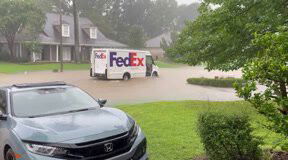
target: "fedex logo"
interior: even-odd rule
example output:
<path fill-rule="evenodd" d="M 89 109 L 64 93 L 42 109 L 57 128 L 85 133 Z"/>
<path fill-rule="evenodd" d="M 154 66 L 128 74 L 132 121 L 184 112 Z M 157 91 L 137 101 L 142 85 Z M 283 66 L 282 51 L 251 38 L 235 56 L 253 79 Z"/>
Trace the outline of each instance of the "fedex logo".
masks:
<path fill-rule="evenodd" d="M 106 59 L 106 55 L 103 53 L 96 53 L 95 56 L 96 59 Z"/>
<path fill-rule="evenodd" d="M 114 65 L 114 61 L 115 63 L 118 67 L 126 66 L 124 67 L 135 66 L 144 66 L 144 58 L 137 58 L 137 53 L 133 52 L 130 52 L 128 57 L 117 57 L 117 52 L 111 52 L 110 55 L 110 67 L 113 67 Z"/>

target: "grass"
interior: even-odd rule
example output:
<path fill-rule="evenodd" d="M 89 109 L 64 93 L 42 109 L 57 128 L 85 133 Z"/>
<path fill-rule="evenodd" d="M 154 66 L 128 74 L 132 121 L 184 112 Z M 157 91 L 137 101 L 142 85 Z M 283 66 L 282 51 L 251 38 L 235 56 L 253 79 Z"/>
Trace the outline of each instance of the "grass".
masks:
<path fill-rule="evenodd" d="M 19 73 L 27 71 L 31 72 L 32 71 L 50 71 L 61 68 L 59 63 L 52 63 L 40 64 L 42 63 L 35 64 L 31 63 L 27 64 L 19 64 L 3 62 L 0 62 L 0 73 L 4 73 L 8 74 L 15 73 Z M 90 64 L 79 64 L 67 63 L 65 64 L 64 65 L 64 70 L 89 70 L 90 66 Z M 170 63 L 159 61 L 157 61 L 156 64 L 161 68 L 169 68 L 178 67 L 182 66 L 180 64 Z"/>
<path fill-rule="evenodd" d="M 49 70 L 51 71 L 55 69 L 59 69 L 60 68 L 60 64 L 58 63 L 37 64 L 18 64 L 10 63 L 0 62 L 0 73 L 16 73 L 28 71 L 42 71 Z M 68 64 L 64 64 L 64 70 L 87 70 L 90 68 L 90 64 L 74 64 L 66 63 Z"/>
<path fill-rule="evenodd" d="M 182 67 L 185 65 L 183 64 L 175 63 L 171 62 L 159 61 L 155 61 L 156 65 L 161 68 L 173 68 Z"/>
<path fill-rule="evenodd" d="M 211 110 L 216 110 L 229 113 L 233 112 L 237 113 L 241 112 L 247 114 L 251 117 L 253 127 L 256 128 L 255 135 L 263 137 L 266 143 L 261 147 L 270 148 L 274 141 L 278 140 L 279 136 L 263 128 L 262 125 L 265 121 L 264 117 L 260 116 L 256 112 L 248 103 L 240 101 L 238 102 L 213 102 L 191 101 L 182 101 L 180 102 L 162 102 L 145 104 L 127 105 L 122 105 L 118 107 L 125 111 L 135 118 L 138 124 L 139 124 L 146 135 L 148 140 L 148 149 L 149 155 L 152 160 L 190 160 L 194 157 L 204 154 L 203 146 L 197 133 L 197 118 L 200 113 Z"/>
<path fill-rule="evenodd" d="M 201 78 L 190 78 L 188 79 L 187 80 L 187 81 L 189 84 L 205 86 L 219 87 L 228 88 L 233 88 L 233 84 L 236 82 L 244 81 L 242 79 L 234 78 L 223 78 L 217 79 Z"/>

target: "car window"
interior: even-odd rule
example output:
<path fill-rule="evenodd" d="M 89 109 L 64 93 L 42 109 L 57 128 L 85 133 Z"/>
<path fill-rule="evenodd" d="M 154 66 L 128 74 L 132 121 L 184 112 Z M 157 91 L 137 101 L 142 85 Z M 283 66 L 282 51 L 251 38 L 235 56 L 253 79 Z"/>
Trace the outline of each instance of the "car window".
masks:
<path fill-rule="evenodd" d="M 0 90 L 0 110 L 2 113 L 6 113 L 7 103 L 7 99 L 6 92 L 2 90 Z"/>
<path fill-rule="evenodd" d="M 99 107 L 99 105 L 93 98 L 83 91 L 77 88 L 72 87 L 70 88 L 58 88 L 40 89 L 18 92 L 12 93 L 12 106 L 14 115 L 21 117 L 42 116 L 44 115 L 55 114 L 77 110 L 88 109 L 92 108 Z"/>

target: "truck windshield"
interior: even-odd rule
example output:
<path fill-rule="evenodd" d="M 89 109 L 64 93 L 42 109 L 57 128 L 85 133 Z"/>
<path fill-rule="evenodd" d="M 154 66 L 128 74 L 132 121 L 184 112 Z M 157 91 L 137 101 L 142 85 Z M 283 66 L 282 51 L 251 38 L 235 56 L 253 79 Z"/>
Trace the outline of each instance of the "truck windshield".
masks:
<path fill-rule="evenodd" d="M 15 116 L 20 117 L 29 117 L 31 118 L 59 114 L 63 114 L 73 112 L 83 111 L 91 109 L 95 109 L 99 108 L 99 105 L 93 98 L 83 91 L 77 88 L 71 87 L 66 88 L 54 88 L 40 89 L 25 91 L 16 92 L 12 93 L 12 110 Z"/>

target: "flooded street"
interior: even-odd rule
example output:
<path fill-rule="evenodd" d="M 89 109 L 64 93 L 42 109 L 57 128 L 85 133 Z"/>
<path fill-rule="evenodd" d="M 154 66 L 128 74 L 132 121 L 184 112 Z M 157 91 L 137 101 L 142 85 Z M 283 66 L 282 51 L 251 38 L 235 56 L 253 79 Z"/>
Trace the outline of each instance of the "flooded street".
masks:
<path fill-rule="evenodd" d="M 183 67 L 179 68 L 170 68 L 160 69 L 160 78 L 153 78 L 133 79 L 127 82 L 119 80 L 99 80 L 94 78 L 90 78 L 88 71 L 70 71 L 62 73 L 42 72 L 35 72 L 24 74 L 25 73 L 8 75 L 4 74 L 0 74 L 0 86 L 22 83 L 40 82 L 59 81 L 64 81 L 70 84 L 76 85 L 89 93 L 96 98 L 108 99 L 110 105 L 121 104 L 142 103 L 144 102 L 161 101 L 190 100 L 228 101 L 233 100 L 239 100 L 235 94 L 235 90 L 228 88 L 219 88 L 190 85 L 186 83 L 186 79 L 192 77 L 205 77 L 214 78 L 215 76 L 232 77 L 238 78 L 241 77 L 241 71 L 229 72 L 225 73 L 218 71 L 208 72 L 202 67 Z"/>

